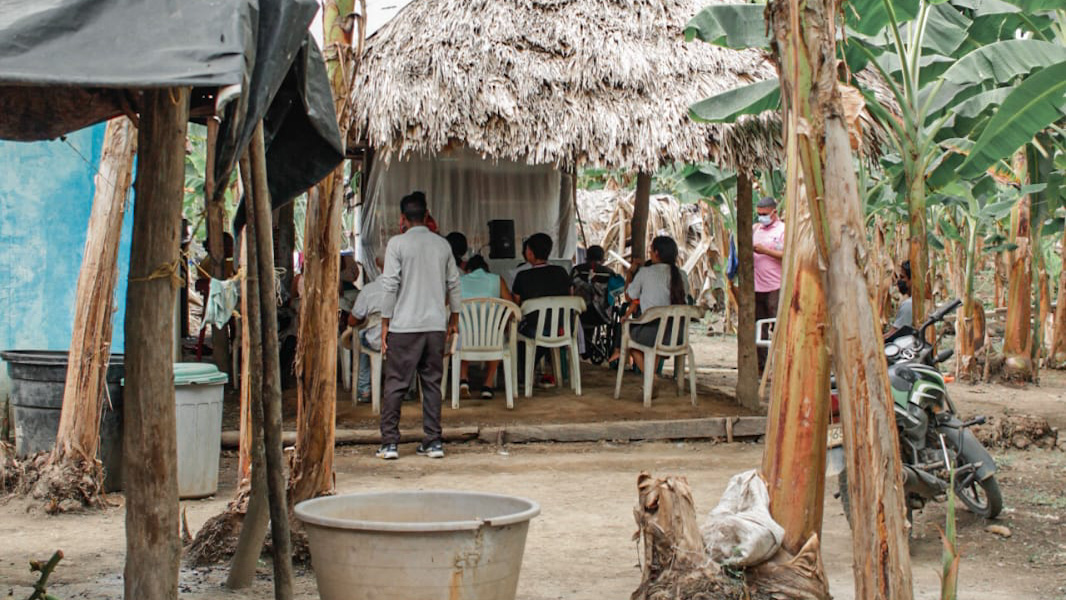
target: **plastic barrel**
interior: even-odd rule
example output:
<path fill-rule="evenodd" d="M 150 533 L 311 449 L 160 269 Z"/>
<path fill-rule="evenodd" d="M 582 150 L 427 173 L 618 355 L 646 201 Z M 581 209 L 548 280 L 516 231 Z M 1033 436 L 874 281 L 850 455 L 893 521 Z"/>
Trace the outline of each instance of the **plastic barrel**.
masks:
<path fill-rule="evenodd" d="M 6 362 L 12 385 L 10 400 L 12 405 L 16 455 L 25 456 L 53 449 L 58 434 L 68 362 L 68 351 L 9 350 L 0 352 L 0 357 Z M 101 415 L 99 456 L 105 471 L 104 490 L 110 492 L 123 488 L 122 467 L 123 444 L 122 439 L 123 403 L 121 381 L 124 373 L 123 354 L 113 354 L 110 359 L 106 379 L 108 392 Z"/>
<path fill-rule="evenodd" d="M 177 439 L 177 471 L 179 495 L 182 499 L 212 496 L 217 491 L 218 481 L 224 387 L 229 377 L 213 365 L 205 363 L 175 363 L 174 369 Z"/>

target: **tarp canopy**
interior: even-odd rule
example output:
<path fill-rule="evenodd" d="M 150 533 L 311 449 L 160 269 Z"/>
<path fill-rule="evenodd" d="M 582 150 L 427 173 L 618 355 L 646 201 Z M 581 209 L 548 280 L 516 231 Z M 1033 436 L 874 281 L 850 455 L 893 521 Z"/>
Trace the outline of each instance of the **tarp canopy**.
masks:
<path fill-rule="evenodd" d="M 216 181 L 226 181 L 251 138 L 256 123 L 263 118 L 267 148 L 268 181 L 274 205 L 283 204 L 321 179 L 343 159 L 343 149 L 328 81 L 320 51 L 307 29 L 319 6 L 314 0 L 0 0 L 0 115 L 0 138 L 27 141 L 50 139 L 121 114 L 137 114 L 141 89 L 192 86 L 191 118 L 197 120 L 216 114 L 221 117 L 215 166 Z"/>

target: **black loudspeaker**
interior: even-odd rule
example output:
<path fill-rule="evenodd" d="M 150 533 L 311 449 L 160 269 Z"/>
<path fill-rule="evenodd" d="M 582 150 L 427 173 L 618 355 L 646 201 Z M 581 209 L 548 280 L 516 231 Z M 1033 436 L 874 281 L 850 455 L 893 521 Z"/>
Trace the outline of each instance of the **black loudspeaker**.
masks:
<path fill-rule="evenodd" d="M 488 222 L 489 232 L 489 241 L 490 249 L 489 258 L 496 259 L 510 259 L 515 258 L 515 229 L 513 220 L 493 220 Z"/>

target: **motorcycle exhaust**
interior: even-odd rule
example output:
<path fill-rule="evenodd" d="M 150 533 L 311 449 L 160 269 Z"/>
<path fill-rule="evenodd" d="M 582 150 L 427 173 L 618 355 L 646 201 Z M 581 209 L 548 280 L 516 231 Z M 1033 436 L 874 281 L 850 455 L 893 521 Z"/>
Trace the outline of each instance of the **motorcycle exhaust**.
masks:
<path fill-rule="evenodd" d="M 914 468 L 910 465 L 903 465 L 904 485 L 904 489 L 908 492 L 915 493 L 925 498 L 934 498 L 942 494 L 946 491 L 946 484 L 936 477 L 925 472 Z"/>

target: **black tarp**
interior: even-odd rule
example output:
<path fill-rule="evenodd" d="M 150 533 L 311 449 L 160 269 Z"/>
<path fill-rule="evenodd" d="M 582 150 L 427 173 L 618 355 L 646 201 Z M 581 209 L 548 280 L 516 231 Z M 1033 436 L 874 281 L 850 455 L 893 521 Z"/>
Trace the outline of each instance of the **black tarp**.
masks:
<path fill-rule="evenodd" d="M 141 90 L 148 88 L 192 86 L 192 119 L 202 119 L 213 114 L 220 90 L 240 92 L 222 108 L 215 167 L 216 181 L 225 181 L 248 143 L 257 122 L 263 118 L 267 145 L 268 179 L 274 205 L 280 205 L 320 180 L 343 159 L 343 149 L 321 53 L 306 29 L 319 6 L 314 0 L 0 0 L 0 138 L 27 141 L 48 139 L 123 114 L 137 113 Z"/>

